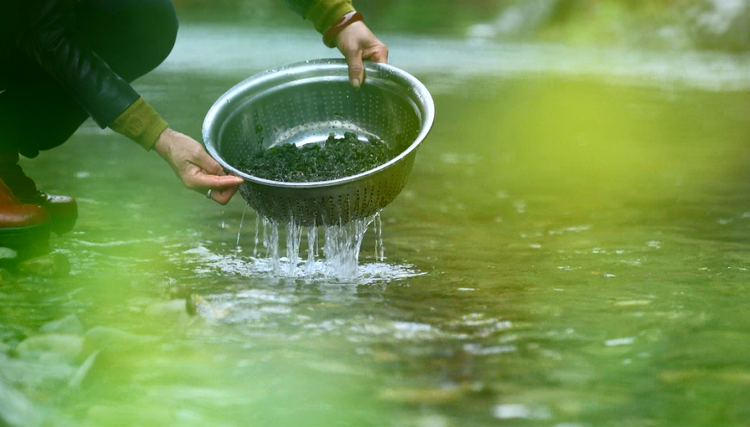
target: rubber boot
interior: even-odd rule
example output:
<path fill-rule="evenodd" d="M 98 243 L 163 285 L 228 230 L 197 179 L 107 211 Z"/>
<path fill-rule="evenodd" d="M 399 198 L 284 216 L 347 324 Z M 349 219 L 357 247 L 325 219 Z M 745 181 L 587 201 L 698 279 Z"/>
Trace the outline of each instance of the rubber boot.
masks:
<path fill-rule="evenodd" d="M 50 238 L 51 218 L 43 206 L 22 203 L 16 198 L 11 190 L 0 179 L 0 246 L 14 248 L 47 242 Z"/>
<path fill-rule="evenodd" d="M 33 180 L 26 175 L 18 164 L 19 156 L 18 151 L 12 151 L 8 153 L 0 153 L 0 181 L 2 179 L 21 203 L 43 206 L 51 217 L 51 230 L 59 235 L 66 233 L 72 230 L 77 220 L 78 214 L 77 204 L 74 198 L 66 196 L 50 195 L 38 190 Z"/>

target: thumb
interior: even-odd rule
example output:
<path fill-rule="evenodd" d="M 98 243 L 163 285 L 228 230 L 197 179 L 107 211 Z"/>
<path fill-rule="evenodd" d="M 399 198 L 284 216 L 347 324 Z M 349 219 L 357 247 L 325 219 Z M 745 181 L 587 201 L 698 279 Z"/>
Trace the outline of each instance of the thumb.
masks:
<path fill-rule="evenodd" d="M 348 55 L 346 57 L 348 65 L 350 82 L 355 89 L 359 89 L 361 85 L 364 80 L 364 67 L 362 58 L 362 54 L 360 50 L 356 50 Z"/>

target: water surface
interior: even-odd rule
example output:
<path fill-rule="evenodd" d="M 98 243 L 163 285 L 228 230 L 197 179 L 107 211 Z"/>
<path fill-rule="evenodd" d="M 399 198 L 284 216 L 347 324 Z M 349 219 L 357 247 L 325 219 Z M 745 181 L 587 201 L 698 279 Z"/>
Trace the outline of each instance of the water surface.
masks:
<path fill-rule="evenodd" d="M 410 181 L 401 196 L 382 212 L 385 261 L 375 261 L 376 233 L 365 235 L 359 276 L 351 281 L 274 274 L 254 253 L 255 213 L 247 212 L 237 249 L 237 237 L 245 206 L 240 197 L 224 208 L 184 189 L 158 156 L 88 123 L 68 144 L 24 164 L 45 190 L 78 196 L 82 213 L 75 233 L 52 241 L 72 262 L 71 277 L 53 280 L 26 278 L 0 288 L 2 341 L 11 344 L 37 332 L 44 323 L 75 313 L 87 329 L 103 325 L 143 336 L 137 344 L 121 343 L 104 348 L 80 386 L 67 386 L 71 368 L 52 360 L 44 367 L 0 355 L 0 375 L 32 399 L 36 413 L 51 425 L 385 425 L 422 427 L 515 425 L 604 426 L 744 425 L 750 414 L 745 396 L 750 392 L 750 296 L 750 170 L 750 97 L 745 84 L 725 73 L 701 74 L 701 79 L 680 78 L 683 55 L 633 53 L 630 58 L 652 57 L 665 73 L 658 84 L 641 84 L 641 61 L 631 66 L 596 61 L 597 76 L 552 68 L 542 50 L 563 57 L 552 47 L 514 46 L 480 60 L 520 68 L 520 58 L 535 72 L 463 74 L 461 67 L 414 65 L 414 71 L 436 94 L 437 121 L 430 136 L 419 152 Z M 271 53 L 229 70 L 212 71 L 209 52 L 202 62 L 183 61 L 181 54 L 202 45 L 185 39 L 165 69 L 139 81 L 137 87 L 176 129 L 198 137 L 203 116 L 218 95 L 250 73 L 282 63 Z M 200 301 L 196 317 L 149 310 L 180 287 L 191 287 Z M 307 40 L 283 45 L 290 58 L 307 49 Z M 722 57 L 728 67 L 746 68 L 746 58 Z M 410 65 L 394 37 L 394 62 Z M 429 50 L 446 65 L 437 40 Z M 583 65 L 591 59 L 583 54 L 569 60 Z M 509 49 L 520 53 L 507 59 L 501 54 Z M 331 53 L 320 49 L 306 54 L 320 56 Z"/>

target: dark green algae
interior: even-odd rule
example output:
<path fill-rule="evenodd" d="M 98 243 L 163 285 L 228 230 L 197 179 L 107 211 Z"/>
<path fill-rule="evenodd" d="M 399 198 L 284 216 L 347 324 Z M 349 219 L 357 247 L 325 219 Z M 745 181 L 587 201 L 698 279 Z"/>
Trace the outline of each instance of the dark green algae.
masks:
<path fill-rule="evenodd" d="M 337 138 L 332 133 L 324 144 L 308 144 L 298 147 L 294 144 L 285 144 L 257 152 L 251 155 L 239 164 L 240 168 L 247 173 L 254 176 L 275 181 L 290 182 L 311 182 L 332 180 L 354 175 L 370 170 L 385 163 L 393 158 L 397 153 L 382 141 L 371 139 L 364 141 L 359 140 L 356 134 L 347 131 L 342 138 Z"/>

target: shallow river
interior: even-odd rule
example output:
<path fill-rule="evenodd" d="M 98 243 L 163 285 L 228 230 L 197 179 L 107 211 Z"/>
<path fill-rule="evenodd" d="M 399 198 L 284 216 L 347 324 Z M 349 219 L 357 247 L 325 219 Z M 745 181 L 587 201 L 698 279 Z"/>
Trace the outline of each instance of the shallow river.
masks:
<path fill-rule="evenodd" d="M 8 349 L 49 322 L 74 313 L 100 349 L 85 377 L 73 378 L 82 360 L 66 362 L 52 356 L 35 360 L 0 354 L 0 377 L 28 397 L 35 407 L 17 409 L 28 419 L 51 425 L 157 425 L 161 426 L 314 425 L 446 427 L 506 425 L 575 426 L 745 425 L 750 417 L 750 292 L 750 127 L 747 58 L 706 55 L 574 51 L 552 46 L 501 46 L 435 39 L 418 42 L 394 36 L 390 42 L 394 63 L 414 72 L 435 94 L 437 117 L 433 132 L 420 149 L 407 189 L 382 214 L 386 261 L 375 263 L 373 230 L 365 236 L 357 279 L 289 278 L 268 271 L 268 264 L 254 259 L 255 214 L 248 210 L 238 239 L 245 205 L 239 196 L 224 208 L 184 189 L 158 156 L 88 122 L 68 144 L 24 164 L 45 190 L 78 196 L 81 212 L 76 231 L 52 243 L 71 260 L 71 276 L 63 279 L 19 278 L 14 285 L 0 285 L 0 337 Z M 203 116 L 215 99 L 243 77 L 283 63 L 333 54 L 300 34 L 292 42 L 275 33 L 264 35 L 253 57 L 253 34 L 238 32 L 207 44 L 212 28 L 187 28 L 163 70 L 140 80 L 136 86 L 176 129 L 199 137 Z M 181 298 L 182 288 L 192 288 L 198 302 L 195 316 L 162 307 L 169 296 Z M 246 50 L 251 59 L 225 54 L 228 48 Z M 467 65 L 473 48 L 479 57 L 477 70 Z"/>

